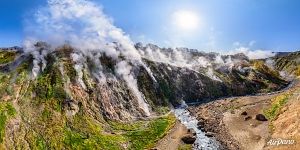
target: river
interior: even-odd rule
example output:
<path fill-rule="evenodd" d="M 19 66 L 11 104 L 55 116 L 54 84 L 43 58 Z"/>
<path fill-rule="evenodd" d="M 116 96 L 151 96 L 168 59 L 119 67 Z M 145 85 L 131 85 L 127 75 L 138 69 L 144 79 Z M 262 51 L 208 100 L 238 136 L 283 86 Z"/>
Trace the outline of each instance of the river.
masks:
<path fill-rule="evenodd" d="M 179 107 L 174 109 L 173 111 L 178 120 L 183 124 L 189 129 L 193 129 L 196 133 L 196 140 L 193 146 L 193 149 L 196 150 L 218 150 L 220 145 L 219 144 L 214 138 L 207 137 L 204 132 L 199 129 L 198 128 L 198 124 L 197 126 L 198 121 L 195 117 L 191 116 L 189 111 L 185 108 L 189 107 L 184 103 Z"/>

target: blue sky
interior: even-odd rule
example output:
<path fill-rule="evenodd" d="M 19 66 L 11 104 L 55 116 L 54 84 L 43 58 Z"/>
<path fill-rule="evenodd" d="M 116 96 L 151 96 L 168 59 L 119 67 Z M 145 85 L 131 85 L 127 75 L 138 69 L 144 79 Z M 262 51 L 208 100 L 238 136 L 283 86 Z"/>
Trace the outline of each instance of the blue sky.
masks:
<path fill-rule="evenodd" d="M 104 12 L 114 20 L 114 24 L 122 29 L 136 42 L 140 41 L 154 43 L 163 46 L 183 46 L 191 48 L 196 48 L 209 51 L 214 50 L 228 50 L 240 46 L 250 47 L 253 49 L 263 49 L 277 51 L 283 51 L 300 49 L 300 13 L 299 11 L 300 1 L 296 0 L 200 0 L 124 0 L 120 1 L 112 0 L 93 0 L 104 8 Z M 40 6 L 45 5 L 46 0 L 0 0 L 0 46 L 6 46 L 21 45 L 24 35 L 23 30 L 24 19 L 28 18 Z M 172 15 L 176 12 L 183 10 L 192 12 L 199 16 L 201 27 L 195 31 L 187 32 L 176 29 L 172 23 L 174 21 Z"/>

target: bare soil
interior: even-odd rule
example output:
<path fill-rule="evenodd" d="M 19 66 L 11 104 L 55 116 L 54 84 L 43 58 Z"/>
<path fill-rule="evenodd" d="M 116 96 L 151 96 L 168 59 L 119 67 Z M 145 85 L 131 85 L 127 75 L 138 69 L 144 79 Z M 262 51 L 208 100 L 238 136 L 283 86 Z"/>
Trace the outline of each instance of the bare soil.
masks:
<path fill-rule="evenodd" d="M 184 125 L 179 122 L 181 121 L 177 121 L 173 128 L 170 130 L 168 134 L 157 143 L 154 149 L 161 150 L 176 150 L 180 147 L 179 146 L 184 144 L 181 140 L 181 139 L 183 136 L 188 134 L 188 130 L 187 129 Z"/>
<path fill-rule="evenodd" d="M 245 150 L 251 150 L 274 149 L 279 150 L 284 149 L 293 150 L 291 149 L 300 150 L 300 131 L 299 121 L 300 111 L 300 105 L 299 94 L 295 93 L 295 94 L 282 110 L 283 110 L 275 121 L 272 122 L 274 126 L 274 131 L 270 130 L 269 121 L 259 121 L 254 118 L 258 114 L 263 114 L 263 110 L 268 108 L 271 102 L 270 100 L 278 95 L 291 90 L 300 89 L 300 85 L 298 81 L 294 86 L 286 91 L 275 93 L 256 96 L 246 96 L 222 99 L 197 106 L 193 106 L 189 108 L 191 114 L 204 123 L 202 130 L 206 132 L 212 132 L 214 136 L 222 145 L 223 149 L 236 150 L 240 149 Z M 275 138 L 288 139 L 294 139 L 296 142 L 292 145 L 272 146 L 268 146 L 267 143 L 270 139 L 277 139 Z M 241 114 L 245 111 L 244 115 Z"/>

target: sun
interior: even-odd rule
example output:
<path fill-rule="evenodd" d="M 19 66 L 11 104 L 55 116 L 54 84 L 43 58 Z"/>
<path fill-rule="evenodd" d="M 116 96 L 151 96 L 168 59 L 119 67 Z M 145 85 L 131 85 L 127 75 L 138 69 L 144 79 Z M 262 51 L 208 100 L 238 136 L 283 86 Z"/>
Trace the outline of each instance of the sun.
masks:
<path fill-rule="evenodd" d="M 199 28 L 199 22 L 200 24 L 199 17 L 195 12 L 183 10 L 179 10 L 181 11 L 176 11 L 173 15 L 173 20 L 176 27 L 181 30 L 189 31 L 193 31 Z"/>

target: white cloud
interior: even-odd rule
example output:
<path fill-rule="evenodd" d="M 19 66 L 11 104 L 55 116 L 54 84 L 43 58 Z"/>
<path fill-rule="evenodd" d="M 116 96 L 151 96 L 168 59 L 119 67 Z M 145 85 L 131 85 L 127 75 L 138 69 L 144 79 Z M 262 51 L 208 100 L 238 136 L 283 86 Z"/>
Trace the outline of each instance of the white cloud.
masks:
<path fill-rule="evenodd" d="M 248 45 L 250 46 L 248 47 L 251 47 L 255 45 L 257 43 L 255 42 L 257 41 L 254 40 L 250 41 Z"/>
<path fill-rule="evenodd" d="M 239 47 L 232 51 L 229 51 L 228 54 L 233 55 L 233 54 L 242 53 L 244 54 L 251 59 L 262 59 L 271 57 L 275 56 L 276 53 L 271 52 L 273 51 L 267 50 L 251 50 L 250 48 L 246 47 Z"/>
<path fill-rule="evenodd" d="M 141 59 L 134 47 L 134 43 L 130 40 L 129 36 L 124 33 L 121 29 L 113 25 L 112 19 L 105 15 L 101 7 L 90 1 L 82 0 L 48 0 L 48 5 L 45 7 L 38 10 L 35 14 L 34 18 L 27 25 L 25 29 L 28 34 L 27 40 L 36 39 L 47 42 L 55 46 L 53 47 L 59 46 L 65 43 L 70 43 L 74 47 L 79 49 L 84 52 L 88 50 L 98 50 L 108 54 L 109 56 L 112 55 L 115 57 L 116 53 L 111 51 L 111 47 L 107 47 L 107 43 L 118 42 L 123 48 L 119 50 L 124 56 L 133 59 Z"/>

